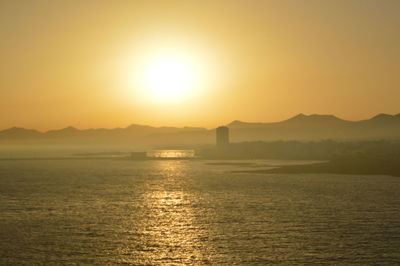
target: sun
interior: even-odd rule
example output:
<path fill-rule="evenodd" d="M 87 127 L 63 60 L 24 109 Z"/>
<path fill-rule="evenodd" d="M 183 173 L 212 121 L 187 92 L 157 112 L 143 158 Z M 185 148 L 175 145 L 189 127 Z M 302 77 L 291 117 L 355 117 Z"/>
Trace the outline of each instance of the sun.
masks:
<path fill-rule="evenodd" d="M 160 41 L 159 43 L 147 42 L 147 45 L 139 45 L 133 49 L 130 47 L 121 52 L 116 66 L 112 68 L 115 73 L 117 87 L 124 93 L 119 94 L 127 104 L 139 106 L 149 107 L 153 110 L 168 110 L 164 107 L 172 108 L 173 107 L 185 108 L 204 101 L 214 90 L 217 78 L 217 69 L 220 69 L 219 65 L 209 51 L 203 47 L 188 44 L 184 45 L 175 43 L 170 44 Z"/>
<path fill-rule="evenodd" d="M 193 91 L 196 80 L 196 72 L 192 64 L 187 59 L 174 56 L 162 56 L 151 60 L 147 63 L 144 69 L 144 84 L 150 97 L 156 98 L 159 100 L 180 100 L 188 97 Z"/>
<path fill-rule="evenodd" d="M 201 73 L 199 65 L 190 57 L 180 54 L 170 54 L 162 55 L 158 54 L 146 59 L 142 65 L 139 78 L 140 80 L 140 86 L 144 92 L 144 96 L 153 101 L 162 102 L 172 102 L 181 101 L 195 96 L 199 89 L 200 85 L 200 77 Z"/>

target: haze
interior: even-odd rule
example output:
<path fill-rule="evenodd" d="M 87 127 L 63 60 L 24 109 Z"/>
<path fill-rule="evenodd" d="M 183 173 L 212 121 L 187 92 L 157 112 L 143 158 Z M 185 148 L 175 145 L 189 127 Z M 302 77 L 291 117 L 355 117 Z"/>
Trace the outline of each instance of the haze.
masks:
<path fill-rule="evenodd" d="M 65 127 L 71 125 L 80 128 L 104 127 L 109 128 L 126 126 L 134 122 L 156 126 L 205 126 L 210 128 L 233 120 L 256 121 L 280 121 L 301 112 L 333 114 L 348 120 L 358 120 L 368 118 L 378 113 L 398 113 L 398 100 L 400 96 L 400 34 L 400 2 L 395 0 L 302 1 L 37 1 L 4 0 L 0 2 L 0 72 L 0 129 L 16 126 L 45 130 Z M 160 88 L 162 93 L 148 93 L 149 87 L 140 80 L 142 66 L 146 66 L 153 55 L 160 52 L 160 58 L 171 57 L 176 70 L 171 76 L 180 76 L 187 65 L 191 65 L 186 82 Z M 173 97 L 163 101 L 156 101 L 169 88 L 179 88 Z M 156 63 L 155 72 L 170 69 L 168 64 Z"/>

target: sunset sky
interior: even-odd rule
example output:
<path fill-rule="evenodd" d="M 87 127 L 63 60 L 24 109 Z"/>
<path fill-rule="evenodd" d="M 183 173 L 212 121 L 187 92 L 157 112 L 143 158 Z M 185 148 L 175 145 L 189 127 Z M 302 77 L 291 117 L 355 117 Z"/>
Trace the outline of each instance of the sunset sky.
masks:
<path fill-rule="evenodd" d="M 334 114 L 348 120 L 365 119 L 382 112 L 394 114 L 400 112 L 400 0 L 275 0 L 263 0 L 133 1 L 70 0 L 60 1 L 1 0 L 0 5 L 0 130 L 14 126 L 45 130 L 73 126 L 80 128 L 105 127 L 125 127 L 133 123 L 161 126 L 203 126 L 209 128 L 235 120 L 268 122 L 282 120 L 300 113 Z"/>

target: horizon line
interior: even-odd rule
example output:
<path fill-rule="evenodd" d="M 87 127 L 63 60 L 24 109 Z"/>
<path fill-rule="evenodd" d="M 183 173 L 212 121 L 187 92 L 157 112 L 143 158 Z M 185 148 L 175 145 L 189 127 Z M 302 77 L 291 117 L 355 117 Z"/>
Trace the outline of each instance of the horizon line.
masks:
<path fill-rule="evenodd" d="M 175 128 L 179 129 L 190 128 L 195 128 L 209 130 L 213 130 L 220 126 L 227 126 L 232 123 L 235 122 L 259 124 L 278 123 L 282 122 L 301 116 L 309 117 L 312 116 L 328 116 L 336 118 L 343 121 L 352 122 L 367 121 L 379 116 L 392 116 L 390 117 L 400 116 L 400 113 L 393 114 L 383 113 L 379 113 L 369 118 L 358 120 L 351 120 L 343 119 L 333 114 L 323 114 L 313 113 L 309 114 L 299 113 L 283 120 L 277 121 L 264 121 L 266 122 L 254 121 L 252 122 L 235 119 L 228 123 L 218 125 L 218 126 L 207 128 L 209 127 L 189 126 L 156 126 L 145 124 L 138 124 L 132 123 L 125 127 L 118 127 L 120 126 L 110 128 L 100 127 L 82 128 L 78 128 L 74 126 L 69 125 L 58 129 L 40 130 L 21 126 L 14 126 L 0 129 L 0 132 L 7 130 L 14 129 L 34 130 L 41 133 L 45 133 L 53 131 L 57 131 L 71 128 L 82 131 L 87 130 L 98 130 L 102 129 L 107 130 L 122 129 L 126 129 L 132 126 L 138 126 L 156 128 Z"/>

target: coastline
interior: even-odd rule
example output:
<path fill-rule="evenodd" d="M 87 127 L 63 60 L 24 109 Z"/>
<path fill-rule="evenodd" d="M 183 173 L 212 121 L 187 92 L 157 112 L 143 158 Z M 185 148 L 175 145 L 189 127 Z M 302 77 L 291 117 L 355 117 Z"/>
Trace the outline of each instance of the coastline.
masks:
<path fill-rule="evenodd" d="M 316 174 L 320 173 L 339 174 L 362 175 L 387 175 L 400 177 L 400 164 L 398 159 L 387 160 L 381 159 L 353 159 L 346 159 L 334 160 L 327 162 L 317 163 L 305 165 L 291 165 L 278 167 L 271 169 L 247 170 L 233 172 L 240 173 L 274 174 L 278 173 L 287 174 L 306 174 L 311 173 Z"/>

